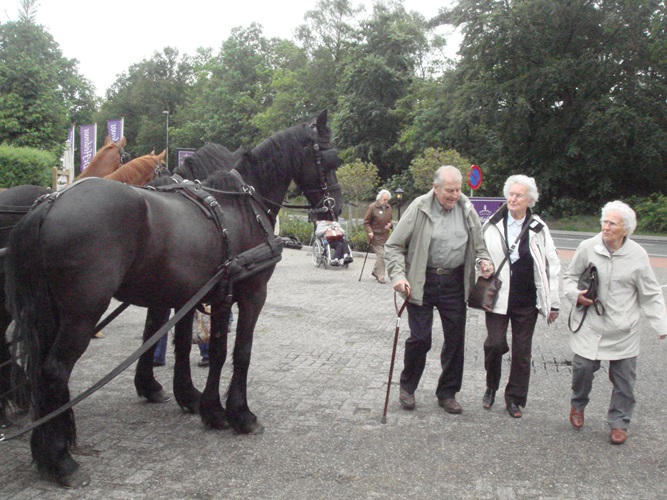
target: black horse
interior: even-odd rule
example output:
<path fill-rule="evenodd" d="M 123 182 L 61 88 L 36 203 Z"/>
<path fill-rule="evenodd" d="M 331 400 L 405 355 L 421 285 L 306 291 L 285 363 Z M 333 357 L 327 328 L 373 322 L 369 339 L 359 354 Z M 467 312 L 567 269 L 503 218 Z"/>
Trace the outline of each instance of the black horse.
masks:
<path fill-rule="evenodd" d="M 225 263 L 235 267 L 258 248 L 279 248 L 270 226 L 293 179 L 313 207 L 332 205 L 331 217 L 340 213 L 341 197 L 335 174 L 339 162 L 331 147 L 326 111 L 312 121 L 277 133 L 241 157 L 231 173 L 221 171 L 202 183 L 202 190 L 214 197 L 221 210 L 207 215 L 201 206 L 179 192 L 158 192 L 95 179 L 85 181 L 42 202 L 27 214 L 11 233 L 6 265 L 6 285 L 9 305 L 16 322 L 16 335 L 26 345 L 28 375 L 31 383 L 34 419 L 41 418 L 70 401 L 68 382 L 73 367 L 88 346 L 95 326 L 110 304 L 111 298 L 149 308 L 149 317 L 157 318 L 153 311 L 182 308 Z M 272 251 L 269 265 L 239 281 L 226 274 L 201 302 L 210 303 L 212 312 L 209 375 L 204 393 L 200 395 L 190 380 L 189 355 L 192 341 L 176 331 L 176 372 L 180 381 L 174 383 L 175 396 L 183 407 L 199 404 L 203 422 L 214 429 L 230 426 L 239 433 L 254 433 L 263 429 L 247 405 L 246 388 L 254 328 L 266 298 L 268 281 L 279 257 Z M 90 479 L 68 452 L 77 439 L 73 413 L 70 409 L 33 430 L 31 445 L 33 458 L 41 472 L 70 487 L 84 486 Z M 232 379 L 227 393 L 226 408 L 222 407 L 219 388 L 221 372 L 227 353 L 227 327 L 231 301 L 239 306 Z M 139 359 L 138 372 L 152 363 L 148 352 Z M 49 258 L 60 255 L 59 263 Z"/>

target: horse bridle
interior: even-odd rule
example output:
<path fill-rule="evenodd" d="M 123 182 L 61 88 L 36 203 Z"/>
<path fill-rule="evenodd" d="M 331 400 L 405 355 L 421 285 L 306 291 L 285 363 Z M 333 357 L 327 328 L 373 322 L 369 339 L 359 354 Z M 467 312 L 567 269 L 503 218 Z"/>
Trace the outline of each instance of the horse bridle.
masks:
<path fill-rule="evenodd" d="M 130 159 L 130 155 L 124 151 L 123 147 L 121 147 L 118 143 L 114 142 L 113 141 L 113 145 L 117 148 L 119 155 L 119 165 L 123 165 Z"/>
<path fill-rule="evenodd" d="M 322 149 L 319 142 L 314 142 L 312 149 L 314 153 L 320 183 L 318 187 L 314 187 L 309 189 L 302 189 L 301 193 L 306 197 L 310 194 L 315 193 L 322 193 L 321 199 L 314 207 L 311 205 L 281 205 L 282 208 L 306 209 L 315 214 L 329 213 L 332 221 L 337 219 L 334 211 L 335 205 L 335 200 L 330 194 L 331 191 L 340 191 L 340 185 L 338 182 L 330 186 L 326 182 L 326 172 L 322 160 Z M 312 148 L 307 147 L 303 149 L 307 152 Z"/>

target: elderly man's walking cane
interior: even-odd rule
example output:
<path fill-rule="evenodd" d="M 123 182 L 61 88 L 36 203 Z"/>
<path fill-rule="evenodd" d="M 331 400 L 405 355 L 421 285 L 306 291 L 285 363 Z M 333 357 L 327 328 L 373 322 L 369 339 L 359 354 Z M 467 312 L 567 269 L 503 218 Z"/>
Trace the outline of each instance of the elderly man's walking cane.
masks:
<path fill-rule="evenodd" d="M 386 424 L 386 417 L 388 405 L 392 378 L 398 339 L 400 324 L 400 319 L 403 312 L 407 305 L 410 294 L 410 290 L 409 286 L 406 286 L 406 297 L 399 311 L 396 299 L 396 291 L 394 294 L 394 300 L 397 316 L 393 347 L 390 366 L 386 396 L 383 414 L 381 421 L 382 424 Z"/>

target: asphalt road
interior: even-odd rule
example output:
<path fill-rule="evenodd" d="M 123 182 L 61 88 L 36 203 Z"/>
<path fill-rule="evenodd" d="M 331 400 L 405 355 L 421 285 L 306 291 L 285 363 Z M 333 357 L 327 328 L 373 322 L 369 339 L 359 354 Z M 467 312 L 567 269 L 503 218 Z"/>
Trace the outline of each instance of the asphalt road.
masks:
<path fill-rule="evenodd" d="M 131 368 L 75 408 L 79 441 L 74 456 L 92 475 L 91 485 L 76 491 L 66 491 L 40 478 L 31 462 L 28 436 L 0 444 L 0 498 L 7 499 L 356 499 L 397 498 L 534 499 L 667 499 L 667 441 L 662 433 L 667 419 L 666 342 L 645 334 L 639 362 L 636 389 L 638 403 L 628 440 L 623 446 L 610 446 L 606 416 L 611 390 L 604 365 L 596 378 L 583 429 L 575 431 L 568 422 L 571 374 L 566 313 L 551 327 L 540 321 L 535 332 L 529 400 L 522 419 L 510 419 L 501 403 L 486 411 L 480 403 L 484 391 L 483 344 L 486 333 L 483 313 L 471 309 L 468 314 L 464 383 L 458 398 L 463 407 L 463 415 L 447 415 L 438 405 L 434 393 L 438 377 L 442 330 L 436 321 L 433 346 L 417 396 L 417 407 L 413 412 L 402 410 L 397 403 L 397 385 L 408 321 L 400 322 L 398 349 L 386 424 L 381 425 L 396 321 L 391 285 L 379 285 L 371 276 L 372 254 L 360 282 L 362 255 L 348 268 L 313 268 L 308 247 L 300 250 L 286 250 L 269 285 L 268 301 L 257 325 L 248 388 L 249 405 L 267 429 L 260 435 L 249 436 L 205 429 L 198 416 L 183 413 L 174 401 L 152 406 L 136 396 Z M 73 396 L 94 384 L 139 346 L 145 311 L 133 306 L 105 329 L 105 338 L 93 341 L 73 372 L 70 387 Z M 174 356 L 169 352 L 166 367 L 156 369 L 158 379 L 169 389 Z M 193 382 L 202 389 L 207 370 L 193 366 Z M 660 284 L 667 285 L 667 269 L 655 268 Z M 229 363 L 223 370 L 223 385 L 230 381 Z M 198 360 L 196 348 L 191 357 L 194 366 Z M 503 385 L 509 362 L 505 356 Z"/>
<path fill-rule="evenodd" d="M 632 239 L 641 245 L 651 257 L 667 258 L 667 237 L 634 235 L 633 234 Z M 565 231 L 551 231 L 554 242 L 558 249 L 571 250 L 576 250 L 580 242 L 594 235 L 594 233 L 575 232 Z"/>

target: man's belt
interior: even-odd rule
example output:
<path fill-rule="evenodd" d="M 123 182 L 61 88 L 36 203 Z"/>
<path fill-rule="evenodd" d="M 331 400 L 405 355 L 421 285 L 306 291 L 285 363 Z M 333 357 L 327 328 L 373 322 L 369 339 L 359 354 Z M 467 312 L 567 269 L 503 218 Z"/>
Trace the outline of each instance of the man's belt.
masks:
<path fill-rule="evenodd" d="M 456 268 L 443 268 L 427 267 L 426 272 L 430 274 L 445 275 L 451 274 L 456 272 L 462 269 L 463 267 L 464 266 L 460 266 Z"/>

